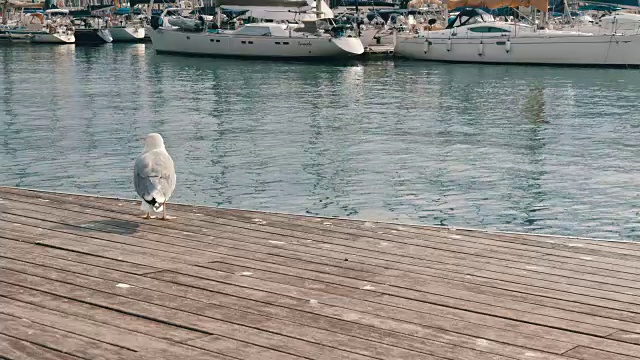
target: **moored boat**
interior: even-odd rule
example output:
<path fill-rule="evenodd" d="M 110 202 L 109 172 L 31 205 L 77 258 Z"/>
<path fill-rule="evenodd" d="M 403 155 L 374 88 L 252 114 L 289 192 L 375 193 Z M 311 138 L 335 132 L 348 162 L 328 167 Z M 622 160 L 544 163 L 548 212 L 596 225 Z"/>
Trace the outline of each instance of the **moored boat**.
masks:
<path fill-rule="evenodd" d="M 445 30 L 423 32 L 415 36 L 398 38 L 395 50 L 396 55 L 413 59 L 456 62 L 519 64 L 587 65 L 592 66 L 640 66 L 640 34 L 622 34 L 596 35 L 584 32 L 537 29 L 536 27 L 517 23 L 495 21 L 492 16 L 479 9 L 467 9 L 460 12 Z"/>
<path fill-rule="evenodd" d="M 80 45 L 89 44 L 102 44 L 109 43 L 113 41 L 110 31 L 106 28 L 106 22 L 100 17 L 85 17 L 76 20 L 75 35 L 76 44 Z"/>
<path fill-rule="evenodd" d="M 70 44 L 75 42 L 74 30 L 71 25 L 54 19 L 51 15 L 59 13 L 58 11 L 48 11 L 45 13 L 51 18 L 48 22 L 42 13 L 32 13 L 24 15 L 24 26 L 7 31 L 10 39 L 19 39 L 24 38 L 33 43 L 66 44 Z"/>
<path fill-rule="evenodd" d="M 235 30 L 220 30 L 218 26 L 207 22 L 203 16 L 194 19 L 168 14 L 181 14 L 181 8 L 170 8 L 165 10 L 161 16 L 152 16 L 150 35 L 154 48 L 158 52 L 215 56 L 233 56 L 283 58 L 338 58 L 362 54 L 364 50 L 362 43 L 352 30 L 345 26 L 335 24 L 334 19 L 305 20 L 301 24 L 279 23 L 257 23 L 244 25 Z"/>
<path fill-rule="evenodd" d="M 110 26 L 109 29 L 113 42 L 136 42 L 143 41 L 146 34 L 144 21 L 141 19 L 137 19 L 131 20 L 127 17 L 125 17 L 115 22 L 119 25 Z"/>

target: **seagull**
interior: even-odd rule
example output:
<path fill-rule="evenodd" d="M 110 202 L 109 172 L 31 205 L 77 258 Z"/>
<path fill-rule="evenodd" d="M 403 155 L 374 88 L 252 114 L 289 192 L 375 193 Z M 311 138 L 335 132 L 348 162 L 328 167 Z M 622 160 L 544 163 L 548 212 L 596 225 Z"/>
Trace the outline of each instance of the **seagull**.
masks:
<path fill-rule="evenodd" d="M 144 219 L 148 219 L 152 218 L 151 213 L 162 212 L 162 220 L 166 220 L 174 218 L 166 216 L 166 202 L 170 197 L 175 187 L 176 177 L 173 160 L 166 150 L 162 136 L 156 133 L 150 133 L 144 140 L 144 148 L 143 152 L 136 160 L 134 166 L 134 186 L 137 193 L 142 199 L 141 209 L 146 212 Z"/>

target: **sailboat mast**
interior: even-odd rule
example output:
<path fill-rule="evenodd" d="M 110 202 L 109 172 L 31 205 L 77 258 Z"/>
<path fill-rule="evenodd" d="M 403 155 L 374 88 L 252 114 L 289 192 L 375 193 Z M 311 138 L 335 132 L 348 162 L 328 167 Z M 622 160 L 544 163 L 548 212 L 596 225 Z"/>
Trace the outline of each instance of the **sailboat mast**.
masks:
<path fill-rule="evenodd" d="M 355 2 L 355 6 L 356 24 L 355 23 L 356 28 L 355 30 L 356 32 L 356 36 L 360 37 L 360 23 L 359 4 L 359 0 L 356 0 Z"/>
<path fill-rule="evenodd" d="M 323 17 L 322 5 L 322 1 L 324 0 L 316 0 L 316 16 L 319 20 L 322 16 Z"/>
<path fill-rule="evenodd" d="M 8 0 L 4 0 L 2 8 L 2 23 L 3 25 L 7 25 L 8 23 Z"/>

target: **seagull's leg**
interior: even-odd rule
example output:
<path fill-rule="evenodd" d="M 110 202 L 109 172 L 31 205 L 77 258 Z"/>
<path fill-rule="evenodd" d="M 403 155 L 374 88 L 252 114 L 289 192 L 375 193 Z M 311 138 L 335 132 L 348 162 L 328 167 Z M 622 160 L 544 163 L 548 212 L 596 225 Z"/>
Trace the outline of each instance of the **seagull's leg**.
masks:
<path fill-rule="evenodd" d="M 161 219 L 164 220 L 168 220 L 176 218 L 174 217 L 173 217 L 166 215 L 166 206 L 167 206 L 165 202 L 163 205 L 163 215 Z"/>
<path fill-rule="evenodd" d="M 147 212 L 146 215 L 145 215 L 141 218 L 146 219 L 150 219 L 151 217 L 149 212 Z"/>

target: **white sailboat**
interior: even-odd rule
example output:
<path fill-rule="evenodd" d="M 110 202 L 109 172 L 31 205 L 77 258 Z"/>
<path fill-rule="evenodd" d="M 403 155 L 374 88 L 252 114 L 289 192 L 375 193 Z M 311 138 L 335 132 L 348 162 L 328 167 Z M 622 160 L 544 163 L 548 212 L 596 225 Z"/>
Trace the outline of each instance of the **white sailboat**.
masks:
<path fill-rule="evenodd" d="M 68 11 L 57 9 L 49 9 L 44 14 L 37 12 L 24 14 L 20 12 L 20 20 L 11 27 L 7 27 L 1 30 L 0 38 L 5 38 L 14 41 L 37 43 L 62 44 L 70 44 L 75 42 L 74 30 L 70 23 L 64 21 L 56 15 L 66 15 Z"/>
<path fill-rule="evenodd" d="M 352 56 L 364 53 L 362 42 L 353 33 L 334 23 L 333 19 L 305 20 L 301 24 L 277 23 L 262 23 L 248 24 L 237 29 L 229 31 L 217 29 L 211 30 L 203 17 L 196 19 L 187 19 L 180 17 L 169 17 L 169 13 L 179 13 L 181 9 L 174 8 L 165 10 L 161 16 L 152 18 L 150 36 L 154 47 L 158 52 L 216 56 L 268 57 L 273 58 L 312 58 L 327 57 L 331 58 Z M 323 1 L 316 5 L 316 11 L 321 15 Z M 270 0 L 269 4 L 274 4 L 279 0 Z M 283 0 L 279 3 L 295 2 Z"/>
<path fill-rule="evenodd" d="M 116 11 L 116 15 L 111 21 L 109 29 L 113 42 L 138 42 L 144 40 L 145 36 L 145 22 L 140 18 L 134 18 L 134 9 L 129 5 L 131 4 L 123 3 L 118 0 L 114 0 L 114 8 Z M 120 13 L 121 10 L 128 10 L 128 14 Z"/>
<path fill-rule="evenodd" d="M 133 42 L 142 41 L 145 36 L 145 24 L 141 20 L 135 21 L 131 21 L 123 20 L 120 24 L 109 27 L 109 31 L 114 42 Z"/>
<path fill-rule="evenodd" d="M 591 33 L 572 31 L 541 30 L 531 26 L 516 23 L 495 21 L 492 16 L 479 9 L 467 9 L 460 12 L 452 23 L 444 30 L 425 32 L 406 38 L 399 38 L 395 48 L 396 55 L 413 59 L 458 62 L 524 64 L 586 65 L 599 66 L 640 66 L 640 35 L 628 34 L 595 35 Z"/>

